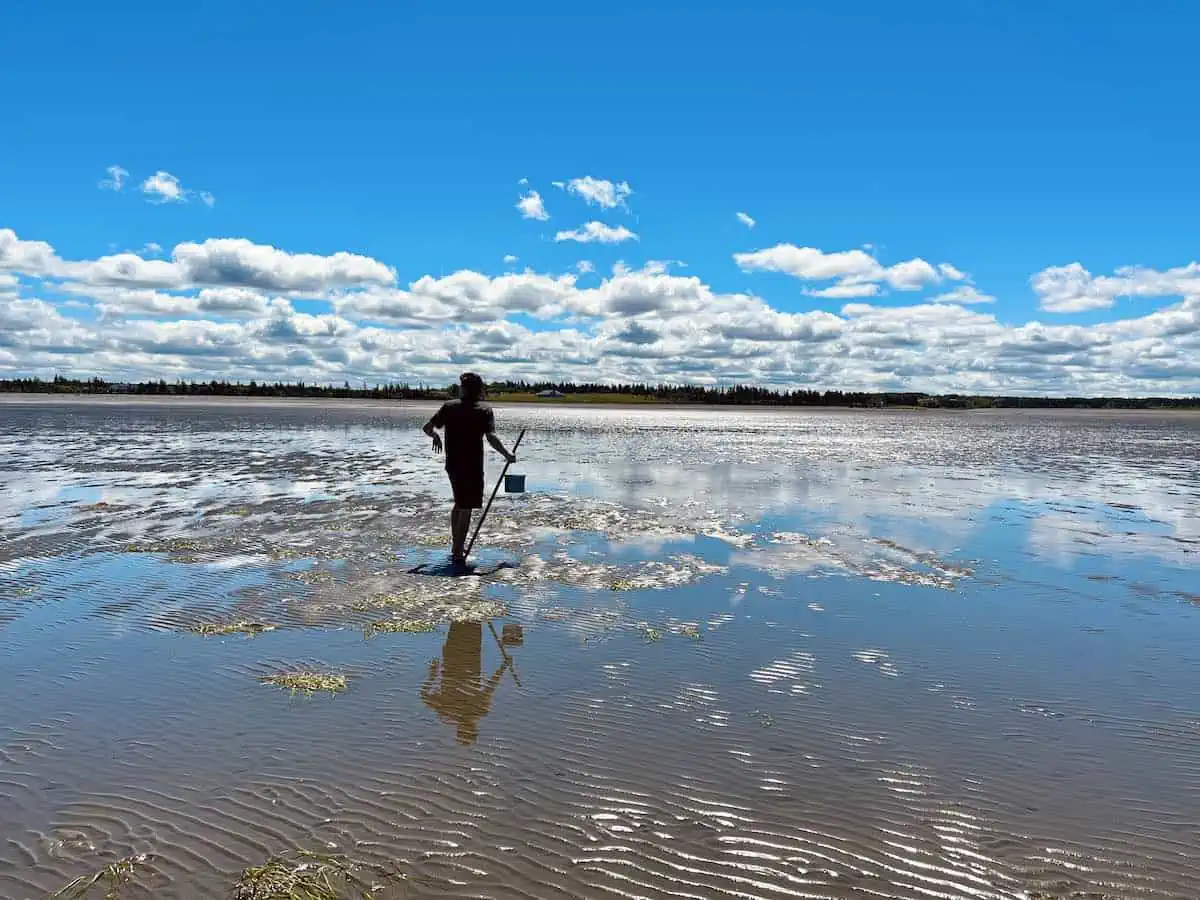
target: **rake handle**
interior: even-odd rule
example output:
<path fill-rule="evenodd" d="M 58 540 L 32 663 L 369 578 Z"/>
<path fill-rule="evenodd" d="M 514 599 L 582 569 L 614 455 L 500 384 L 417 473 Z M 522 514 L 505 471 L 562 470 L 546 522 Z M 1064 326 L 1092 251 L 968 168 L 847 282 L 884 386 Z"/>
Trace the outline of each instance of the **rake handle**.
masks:
<path fill-rule="evenodd" d="M 494 487 L 490 497 L 477 524 L 473 535 L 465 551 L 465 557 L 469 556 L 496 495 L 511 463 L 507 461 Z M 513 446 L 512 455 L 515 456 L 526 430 L 523 428 Z"/>

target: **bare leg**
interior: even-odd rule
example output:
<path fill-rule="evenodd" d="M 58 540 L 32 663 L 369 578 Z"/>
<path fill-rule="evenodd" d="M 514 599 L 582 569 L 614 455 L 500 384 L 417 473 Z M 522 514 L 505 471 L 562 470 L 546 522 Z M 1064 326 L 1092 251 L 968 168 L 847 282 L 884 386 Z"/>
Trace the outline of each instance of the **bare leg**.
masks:
<path fill-rule="evenodd" d="M 452 511 L 451 521 L 452 527 L 453 557 L 460 558 L 465 557 L 465 546 L 470 527 L 472 512 L 470 508 L 460 508 L 456 506 Z"/>

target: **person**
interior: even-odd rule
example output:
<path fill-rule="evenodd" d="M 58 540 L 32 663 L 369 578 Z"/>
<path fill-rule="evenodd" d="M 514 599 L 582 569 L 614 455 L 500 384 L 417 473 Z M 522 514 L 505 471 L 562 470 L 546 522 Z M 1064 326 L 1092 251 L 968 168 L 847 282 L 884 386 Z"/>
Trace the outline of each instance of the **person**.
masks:
<path fill-rule="evenodd" d="M 465 541 L 470 528 L 472 511 L 482 507 L 484 488 L 484 439 L 511 464 L 516 461 L 515 455 L 509 452 L 495 432 L 495 423 L 493 410 L 483 403 L 485 388 L 481 377 L 471 371 L 460 376 L 460 398 L 446 402 L 424 426 L 423 431 L 431 438 L 434 452 L 439 454 L 445 451 L 445 468 L 451 483 L 453 502 L 451 517 L 452 547 L 452 562 L 458 566 L 466 563 Z M 445 440 L 437 433 L 437 429 L 445 429 Z"/>

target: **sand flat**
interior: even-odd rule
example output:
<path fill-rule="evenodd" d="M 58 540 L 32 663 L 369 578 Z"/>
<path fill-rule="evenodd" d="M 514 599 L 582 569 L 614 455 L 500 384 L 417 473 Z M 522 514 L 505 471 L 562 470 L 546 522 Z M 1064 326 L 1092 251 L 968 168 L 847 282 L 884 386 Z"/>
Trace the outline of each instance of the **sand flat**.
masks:
<path fill-rule="evenodd" d="M 454 579 L 413 572 L 443 559 L 449 489 L 418 428 L 428 410 L 404 403 L 52 400 L 0 404 L 0 897 L 39 897 L 119 859 L 138 859 L 120 897 L 225 896 L 244 869 L 294 849 L 346 855 L 384 886 L 379 896 L 946 897 L 1195 896 L 1200 814 L 1200 664 L 1198 420 L 1171 414 L 972 414 L 512 406 L 497 413 L 503 434 L 529 427 L 520 462 L 530 493 L 500 498 L 479 543 L 487 574 Z"/>

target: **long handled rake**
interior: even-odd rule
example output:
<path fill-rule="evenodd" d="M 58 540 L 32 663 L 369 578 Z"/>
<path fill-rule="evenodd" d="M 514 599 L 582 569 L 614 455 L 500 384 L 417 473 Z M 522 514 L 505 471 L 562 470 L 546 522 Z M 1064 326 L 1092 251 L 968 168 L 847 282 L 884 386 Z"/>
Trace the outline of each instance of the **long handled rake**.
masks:
<path fill-rule="evenodd" d="M 466 549 L 464 556 L 468 558 L 501 484 L 507 473 L 510 463 L 506 461 L 505 465 L 496 483 L 489 499 L 477 524 L 473 535 Z M 524 427 L 513 446 L 512 453 L 514 457 L 526 432 Z"/>

